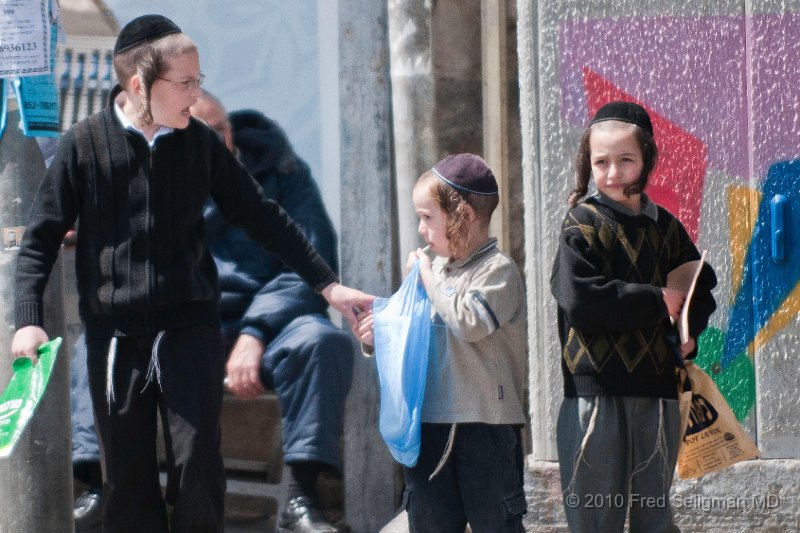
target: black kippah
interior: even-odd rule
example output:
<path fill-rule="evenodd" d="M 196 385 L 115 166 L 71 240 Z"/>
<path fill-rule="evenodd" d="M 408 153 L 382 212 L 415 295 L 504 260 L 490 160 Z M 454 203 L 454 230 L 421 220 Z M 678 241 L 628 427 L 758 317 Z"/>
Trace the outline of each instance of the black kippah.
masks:
<path fill-rule="evenodd" d="M 604 105 L 596 112 L 589 125 L 590 126 L 597 123 L 605 121 L 614 120 L 634 124 L 645 130 L 652 136 L 653 134 L 653 127 L 649 116 L 646 110 L 641 106 L 631 102 L 615 101 Z"/>
<path fill-rule="evenodd" d="M 177 33 L 181 33 L 181 29 L 173 22 L 169 19 L 161 15 L 150 14 L 137 17 L 124 26 L 117 38 L 113 52 L 115 56 L 140 44 L 172 34 Z"/>

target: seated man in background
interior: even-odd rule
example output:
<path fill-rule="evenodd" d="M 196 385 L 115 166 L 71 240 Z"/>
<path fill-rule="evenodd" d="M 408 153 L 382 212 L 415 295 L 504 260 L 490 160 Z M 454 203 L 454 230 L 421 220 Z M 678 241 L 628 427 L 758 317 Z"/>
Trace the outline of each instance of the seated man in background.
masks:
<path fill-rule="evenodd" d="M 255 398 L 267 389 L 274 389 L 281 403 L 284 460 L 289 472 L 289 494 L 278 518 L 278 532 L 337 532 L 320 513 L 315 487 L 320 473 L 327 471 L 341 472 L 341 444 L 345 398 L 350 386 L 354 353 L 350 334 L 336 327 L 327 317 L 327 302 L 299 277 L 240 230 L 225 223 L 214 205 L 210 203 L 205 214 L 208 245 L 218 267 L 221 292 L 220 313 L 224 340 L 229 355 L 226 369 L 229 389 L 240 399 Z M 285 134 L 277 124 L 255 111 L 232 112 L 229 122 L 222 105 L 205 93 L 190 110 L 217 131 L 270 198 L 279 202 L 321 256 L 335 269 L 338 264 L 335 233 L 307 164 L 295 154 Z"/>
<path fill-rule="evenodd" d="M 335 533 L 341 530 L 330 524 L 320 510 L 316 486 L 321 473 L 341 476 L 341 445 L 345 398 L 350 386 L 354 353 L 350 334 L 336 327 L 327 316 L 327 302 L 292 271 L 236 227 L 226 224 L 213 203 L 208 203 L 205 213 L 208 246 L 217 264 L 221 292 L 220 315 L 227 357 L 227 386 L 239 399 L 253 399 L 273 388 L 281 404 L 284 461 L 290 478 L 287 500 L 282 503 L 277 526 L 279 532 Z M 190 111 L 214 129 L 257 181 L 268 197 L 279 202 L 321 256 L 336 270 L 338 263 L 335 233 L 307 164 L 295 154 L 282 128 L 256 111 L 236 111 L 228 117 L 220 103 L 205 92 Z M 97 526 L 102 495 L 99 474 L 99 453 L 92 420 L 88 386 L 79 369 L 85 373 L 85 364 L 73 362 L 72 393 L 73 417 L 73 466 L 75 478 L 88 488 L 75 502 L 76 532 Z M 80 358 L 82 339 L 74 352 Z"/>
<path fill-rule="evenodd" d="M 95 428 L 93 411 L 89 388 L 87 362 L 87 352 L 84 335 L 81 334 L 72 351 L 70 392 L 71 400 L 72 450 L 73 477 L 77 491 L 81 491 L 74 503 L 73 513 L 76 533 L 99 531 L 102 518 L 102 480 L 98 439 Z"/>

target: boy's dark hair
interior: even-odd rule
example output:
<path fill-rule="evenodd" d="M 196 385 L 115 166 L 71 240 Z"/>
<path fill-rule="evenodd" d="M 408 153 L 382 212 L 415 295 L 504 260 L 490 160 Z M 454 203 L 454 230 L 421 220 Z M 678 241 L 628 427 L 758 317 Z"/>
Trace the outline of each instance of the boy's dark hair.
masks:
<path fill-rule="evenodd" d="M 156 79 L 167 70 L 166 59 L 186 53 L 197 52 L 197 47 L 185 33 L 172 33 L 151 41 L 146 41 L 131 47 L 115 55 L 113 59 L 114 69 L 120 84 L 124 89 L 128 89 L 130 79 L 138 73 L 142 87 L 142 105 L 139 111 L 138 118 L 142 125 L 150 125 L 153 120 L 150 103 L 151 88 Z"/>
<path fill-rule="evenodd" d="M 576 186 L 570 193 L 568 201 L 570 207 L 574 207 L 577 203 L 588 192 L 588 185 L 592 175 L 591 166 L 590 139 L 591 133 L 598 129 L 625 128 L 631 128 L 634 132 L 643 157 L 643 169 L 638 181 L 624 188 L 623 192 L 626 197 L 643 192 L 658 158 L 658 149 L 652 133 L 637 125 L 630 122 L 615 120 L 605 120 L 592 124 L 584 133 L 580 141 L 575 161 L 576 172 L 575 177 Z"/>
<path fill-rule="evenodd" d="M 445 215 L 446 221 L 445 235 L 449 242 L 449 251 L 454 256 L 459 256 L 465 251 L 470 237 L 469 232 L 467 206 L 471 207 L 480 221 L 488 226 L 492 215 L 499 202 L 499 196 L 495 194 L 478 194 L 461 191 L 441 180 L 432 169 L 421 175 L 416 186 L 428 186 L 431 192 L 431 196 Z"/>

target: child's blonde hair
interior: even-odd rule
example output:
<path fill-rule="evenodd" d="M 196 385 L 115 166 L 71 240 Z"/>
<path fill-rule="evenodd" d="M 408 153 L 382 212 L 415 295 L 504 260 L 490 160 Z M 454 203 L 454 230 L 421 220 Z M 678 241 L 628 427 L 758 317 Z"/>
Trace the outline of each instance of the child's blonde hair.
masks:
<path fill-rule="evenodd" d="M 480 222 L 488 227 L 493 213 L 499 202 L 499 196 L 495 194 L 488 195 L 472 193 L 459 190 L 440 179 L 432 169 L 422 174 L 414 187 L 428 187 L 432 198 L 445 215 L 446 224 L 445 235 L 449 242 L 449 250 L 452 256 L 459 257 L 466 251 L 470 239 L 468 207 L 472 209 Z"/>
<path fill-rule="evenodd" d="M 174 33 L 158 39 L 141 44 L 116 55 L 113 61 L 115 72 L 119 82 L 123 89 L 128 89 L 130 81 L 134 75 L 138 75 L 142 86 L 141 103 L 137 118 L 142 125 L 147 126 L 152 124 L 153 120 L 150 102 L 151 88 L 156 79 L 162 75 L 167 69 L 167 59 L 187 53 L 197 53 L 197 46 L 185 33 Z"/>

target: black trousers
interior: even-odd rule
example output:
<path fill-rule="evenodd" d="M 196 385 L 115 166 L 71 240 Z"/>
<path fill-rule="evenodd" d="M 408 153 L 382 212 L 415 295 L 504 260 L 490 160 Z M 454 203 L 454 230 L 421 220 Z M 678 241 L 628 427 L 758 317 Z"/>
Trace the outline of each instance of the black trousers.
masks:
<path fill-rule="evenodd" d="M 519 426 L 472 423 L 458 424 L 451 454 L 442 469 L 433 480 L 429 480 L 447 446 L 451 425 L 423 423 L 421 429 L 421 447 L 417 465 L 412 468 L 403 467 L 406 486 L 403 500 L 408 514 L 410 533 L 463 533 L 468 522 L 473 533 L 519 533 L 523 531 L 522 517 L 527 511 L 523 482 L 523 453 Z"/>
<path fill-rule="evenodd" d="M 157 355 L 160 366 L 160 386 L 154 377 L 148 385 L 146 375 L 156 337 L 118 337 L 113 374 L 114 399 L 110 403 L 105 399 L 110 338 L 87 342 L 89 381 L 100 443 L 104 482 L 103 530 L 107 532 L 192 533 L 223 531 L 225 478 L 220 449 L 220 416 L 225 362 L 219 328 L 212 325 L 165 331 L 159 343 Z M 165 497 L 162 497 L 157 461 L 157 412 L 161 417 L 164 433 L 168 479 Z M 171 525 L 168 529 L 165 501 L 172 506 Z"/>

